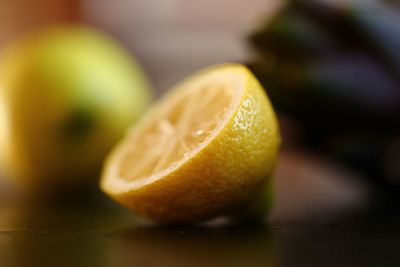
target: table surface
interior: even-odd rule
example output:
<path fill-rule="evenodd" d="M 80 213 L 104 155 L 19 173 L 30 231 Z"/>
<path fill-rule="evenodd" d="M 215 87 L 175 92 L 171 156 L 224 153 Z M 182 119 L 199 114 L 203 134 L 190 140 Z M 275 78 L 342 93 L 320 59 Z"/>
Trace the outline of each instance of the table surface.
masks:
<path fill-rule="evenodd" d="M 334 220 L 302 223 L 274 224 L 254 224 L 215 226 L 160 226 L 152 225 L 142 220 L 104 200 L 101 208 L 71 206 L 46 209 L 3 209 L 0 218 L 0 258 L 1 266 L 183 266 L 285 266 L 289 267 L 312 266 L 400 266 L 400 257 L 398 251 L 400 244 L 400 213 L 389 211 L 373 211 Z"/>
<path fill-rule="evenodd" d="M 342 181 L 346 173 L 327 166 L 324 162 L 303 154 L 283 152 L 278 163 L 276 178 L 276 204 L 271 216 L 264 224 L 223 225 L 216 224 L 205 226 L 157 226 L 141 219 L 110 201 L 100 194 L 87 199 L 76 198 L 67 203 L 50 206 L 11 204 L 11 202 L 0 201 L 0 266 L 113 266 L 179 267 L 204 266 L 268 266 L 272 267 L 331 266 L 400 266 L 400 257 L 398 251 L 400 244 L 400 210 L 393 205 L 385 204 L 372 207 L 360 190 L 362 186 Z"/>

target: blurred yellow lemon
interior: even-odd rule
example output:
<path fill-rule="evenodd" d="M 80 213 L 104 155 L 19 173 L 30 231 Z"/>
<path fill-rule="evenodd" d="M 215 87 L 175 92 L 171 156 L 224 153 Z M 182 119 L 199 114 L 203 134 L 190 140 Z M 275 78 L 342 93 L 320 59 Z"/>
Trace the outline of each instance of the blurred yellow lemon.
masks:
<path fill-rule="evenodd" d="M 149 83 L 141 68 L 127 51 L 110 38 L 93 29 L 77 26 L 60 26 L 44 30 L 18 40 L 9 46 L 1 56 L 0 67 L 0 158 L 1 170 L 10 178 L 20 185 L 22 189 L 39 190 L 62 188 L 69 186 L 81 185 L 92 180 L 99 172 L 103 158 L 115 142 L 123 133 L 142 113 L 150 101 L 151 93 Z"/>
<path fill-rule="evenodd" d="M 100 185 L 102 190 L 118 202 L 140 215 L 162 223 L 184 223 L 201 221 L 224 215 L 233 218 L 255 211 L 264 199 L 270 197 L 267 188 L 270 183 L 280 143 L 279 129 L 273 109 L 261 85 L 245 66 L 233 64 L 227 64 L 211 67 L 196 74 L 179 84 L 153 106 L 128 133 L 112 152 L 106 161 Z"/>

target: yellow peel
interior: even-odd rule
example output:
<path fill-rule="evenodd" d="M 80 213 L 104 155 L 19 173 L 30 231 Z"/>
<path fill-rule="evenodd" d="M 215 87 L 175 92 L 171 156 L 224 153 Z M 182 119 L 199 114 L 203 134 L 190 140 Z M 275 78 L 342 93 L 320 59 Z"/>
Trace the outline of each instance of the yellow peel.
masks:
<path fill-rule="evenodd" d="M 260 198 L 272 172 L 280 141 L 278 125 L 271 105 L 263 89 L 248 69 L 239 64 L 227 64 L 212 67 L 198 73 L 179 84 L 153 106 L 149 111 L 128 133 L 107 159 L 101 181 L 101 189 L 123 205 L 140 214 L 153 220 L 166 223 L 177 222 L 191 222 L 208 219 L 221 215 L 231 215 L 237 213 L 245 213 L 245 209 L 250 207 L 253 202 Z"/>

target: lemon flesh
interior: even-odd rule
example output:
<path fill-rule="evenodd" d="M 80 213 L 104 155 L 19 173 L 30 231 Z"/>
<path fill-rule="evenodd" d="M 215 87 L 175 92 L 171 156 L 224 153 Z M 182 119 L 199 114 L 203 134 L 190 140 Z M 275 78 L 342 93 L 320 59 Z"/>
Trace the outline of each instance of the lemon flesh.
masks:
<path fill-rule="evenodd" d="M 277 120 L 271 105 L 262 87 L 246 67 L 236 64 L 227 64 L 212 67 L 204 70 L 187 79 L 173 89 L 153 106 L 149 111 L 128 133 L 111 154 L 106 162 L 101 181 L 101 189 L 118 202 L 141 215 L 162 223 L 181 223 L 202 221 L 219 216 L 234 216 L 244 214 L 253 209 L 268 193 L 266 188 L 270 182 L 280 142 Z"/>
<path fill-rule="evenodd" d="M 132 123 L 136 121 L 151 100 L 151 89 L 144 72 L 128 52 L 112 39 L 93 29 L 79 26 L 57 26 L 24 37 L 15 41 L 1 55 L 0 74 L 0 166 L 7 176 L 23 190 L 35 192 L 51 191 L 95 182 L 100 170 L 103 159 L 110 149 Z"/>

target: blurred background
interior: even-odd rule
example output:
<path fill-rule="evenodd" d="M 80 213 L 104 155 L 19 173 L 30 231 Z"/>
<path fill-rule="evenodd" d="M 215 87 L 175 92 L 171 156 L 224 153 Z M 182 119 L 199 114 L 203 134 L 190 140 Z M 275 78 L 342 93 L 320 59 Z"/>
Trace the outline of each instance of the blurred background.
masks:
<path fill-rule="evenodd" d="M 155 98 L 162 94 L 175 83 L 196 70 L 212 64 L 227 62 L 237 62 L 247 64 L 263 84 L 277 111 L 283 135 L 283 149 L 279 159 L 275 178 L 276 200 L 270 220 L 272 225 L 325 220 L 344 216 L 370 208 L 384 210 L 397 206 L 400 186 L 400 9 L 397 0 L 309 0 L 250 0 L 161 0 L 136 1 L 132 0 L 0 0 L 0 53 L 5 59 L 10 44 L 28 34 L 56 25 L 87 25 L 101 31 L 129 52 L 137 61 L 146 78 Z M 64 229 L 66 221 L 80 229 L 117 229 L 133 222 L 129 215 L 114 211 L 118 208 L 109 204 L 108 211 L 115 220 L 97 214 L 94 219 L 80 220 L 82 214 L 68 216 L 68 211 L 62 214 L 74 222 L 61 220 L 57 212 L 44 215 L 38 220 L 29 212 L 9 208 L 5 200 L 0 213 L 0 229 L 8 231 L 26 229 L 28 221 L 42 229 L 52 227 Z M 148 240 L 149 246 L 154 235 L 146 229 L 137 233 L 128 232 L 122 235 L 135 240 Z M 208 239 L 215 241 L 215 235 L 213 231 L 202 238 L 195 234 L 188 235 L 197 244 L 206 244 Z M 267 255 L 259 260 L 278 266 L 274 257 Z M 162 231 L 156 235 L 166 236 L 164 240 L 176 240 L 176 236 Z M 226 246 L 228 232 L 220 234 L 221 246 Z M 80 129 L 86 127 L 80 118 L 71 125 Z M 120 254 L 128 246 L 112 246 Z M 4 200 L 9 189 L 4 183 L 2 191 Z M 7 67 L 3 66 L 0 77 L 8 75 Z M 144 262 L 153 257 L 151 253 L 142 255 Z M 115 243 L 122 244 L 127 240 L 117 236 Z M 241 236 L 236 244 L 247 244 Z M 260 231 L 262 235 L 270 235 L 265 229 Z M 237 245 L 235 249 L 243 250 L 242 245 Z M 1 83 L 0 90 L 4 90 L 5 83 Z M 2 240 L 6 244 L 17 242 Z M 173 246 L 170 250 L 176 252 Z"/>
<path fill-rule="evenodd" d="M 78 22 L 92 25 L 100 28 L 111 34 L 130 48 L 140 60 L 150 75 L 158 92 L 164 90 L 180 79 L 200 68 L 212 64 L 230 61 L 244 61 L 249 55 L 248 47 L 244 39 L 245 35 L 251 31 L 255 25 L 271 14 L 281 5 L 281 1 L 271 1 L 253 0 L 250 5 L 238 0 L 232 1 L 221 0 L 216 2 L 167 0 L 163 1 L 138 1 L 120 0 L 116 2 L 102 1 L 49 1 L 3 1 L 1 11 L 2 24 L 0 44 L 4 45 L 10 40 L 20 34 L 25 33 L 44 26 L 62 22 Z"/>
<path fill-rule="evenodd" d="M 396 196 L 399 177 L 399 154 L 398 123 L 399 114 L 398 51 L 399 39 L 396 25 L 399 21 L 396 4 L 388 1 L 279 1 L 253 0 L 249 3 L 241 0 L 197 1 L 164 0 L 139 1 L 121 0 L 116 2 L 83 0 L 63 1 L 36 0 L 32 1 L 11 1 L 3 0 L 0 9 L 0 49 L 4 50 L 8 45 L 22 36 L 51 26 L 63 24 L 83 24 L 99 29 L 124 46 L 140 63 L 146 73 L 156 95 L 160 95 L 175 83 L 192 72 L 208 65 L 225 62 L 238 62 L 248 64 L 266 88 L 279 115 L 284 141 L 284 150 L 278 165 L 276 213 L 283 218 L 303 214 L 306 219 L 309 213 L 339 209 L 350 209 L 371 198 L 371 192 L 388 196 Z"/>

